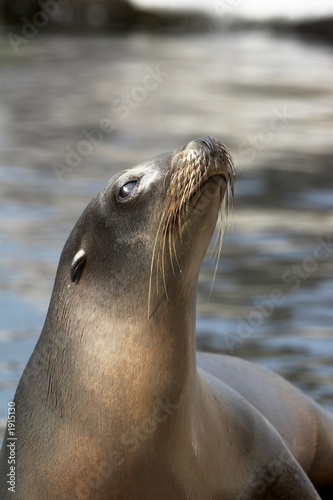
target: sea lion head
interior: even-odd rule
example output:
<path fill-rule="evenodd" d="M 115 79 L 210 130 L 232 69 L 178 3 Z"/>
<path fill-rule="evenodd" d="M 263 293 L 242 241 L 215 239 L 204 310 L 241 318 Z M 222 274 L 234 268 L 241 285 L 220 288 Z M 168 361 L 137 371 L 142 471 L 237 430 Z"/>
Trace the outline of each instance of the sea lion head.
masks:
<path fill-rule="evenodd" d="M 67 294 L 84 295 L 83 303 L 109 311 L 125 317 L 140 309 L 150 316 L 163 301 L 169 301 L 172 297 L 189 296 L 195 287 L 201 263 L 213 234 L 220 208 L 226 216 L 229 199 L 233 192 L 234 168 L 232 158 L 222 142 L 210 137 L 204 137 L 192 141 L 177 150 L 159 155 L 113 177 L 97 196 L 90 203 L 76 224 L 63 250 L 56 281 L 58 292 L 64 299 Z"/>

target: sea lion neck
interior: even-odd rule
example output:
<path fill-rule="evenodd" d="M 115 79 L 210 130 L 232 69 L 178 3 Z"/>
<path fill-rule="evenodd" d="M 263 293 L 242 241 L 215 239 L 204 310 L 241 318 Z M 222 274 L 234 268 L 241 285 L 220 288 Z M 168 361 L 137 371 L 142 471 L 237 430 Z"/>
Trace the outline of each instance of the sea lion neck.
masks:
<path fill-rule="evenodd" d="M 71 351 L 78 362 L 80 375 L 77 379 L 84 390 L 95 387 L 90 397 L 107 398 L 121 390 L 114 386 L 109 395 L 105 390 L 103 379 L 107 379 L 132 388 L 131 397 L 119 403 L 119 413 L 129 411 L 133 394 L 147 401 L 146 408 L 142 408 L 142 419 L 157 398 L 173 397 L 173 401 L 194 390 L 196 377 L 195 364 L 195 307 L 197 282 L 201 264 L 214 231 L 219 211 L 233 177 L 232 161 L 223 144 L 215 139 L 205 137 L 191 142 L 178 150 L 155 157 L 113 177 L 101 192 L 93 199 L 77 222 L 62 252 L 49 310 L 41 338 L 55 352 Z M 148 399 L 144 392 L 148 378 L 151 391 Z M 77 390 L 68 383 L 68 387 L 63 389 L 64 394 Z M 91 352 L 95 360 L 91 364 Z M 75 310 L 75 315 L 66 313 Z M 119 420 L 115 413 L 114 422 Z"/>

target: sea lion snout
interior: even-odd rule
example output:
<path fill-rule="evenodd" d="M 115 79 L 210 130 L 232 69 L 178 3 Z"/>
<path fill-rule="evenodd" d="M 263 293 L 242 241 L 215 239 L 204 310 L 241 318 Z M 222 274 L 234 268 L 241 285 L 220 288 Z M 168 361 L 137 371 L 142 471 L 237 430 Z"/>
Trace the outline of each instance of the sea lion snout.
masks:
<path fill-rule="evenodd" d="M 152 275 L 156 275 L 156 283 L 162 274 L 164 289 L 168 298 L 167 288 L 175 290 L 180 286 L 184 289 L 185 281 L 190 291 L 195 285 L 196 279 L 202 261 L 214 231 L 219 211 L 221 211 L 221 225 L 219 231 L 219 245 L 222 244 L 229 204 L 233 199 L 233 186 L 235 169 L 231 155 L 222 141 L 206 136 L 193 140 L 171 154 L 171 169 L 168 163 L 164 186 L 164 198 L 161 212 L 158 218 L 158 225 L 152 254 L 150 278 L 150 288 L 153 284 Z M 178 269 L 182 277 L 181 281 L 178 277 Z M 179 292 L 174 291 L 174 297 Z"/>
<path fill-rule="evenodd" d="M 213 141 L 211 137 L 209 136 L 205 136 L 200 138 L 194 140 L 194 142 L 202 143 L 205 144 L 208 148 L 211 154 L 214 155 L 217 153 L 217 150 Z"/>
<path fill-rule="evenodd" d="M 207 187 L 207 181 L 218 181 L 225 188 L 221 191 L 220 204 L 224 200 L 228 206 L 229 197 L 233 198 L 233 185 L 235 173 L 235 169 L 231 155 L 223 143 L 218 139 L 208 136 L 204 136 L 193 140 L 176 152 L 173 157 L 171 167 L 171 176 L 166 197 L 166 205 L 168 209 L 166 213 L 169 221 L 173 218 L 177 218 L 179 213 L 186 213 L 189 206 L 196 196 L 204 191 L 202 187 Z M 225 181 L 221 183 L 221 177 Z"/>
<path fill-rule="evenodd" d="M 189 181 L 194 174 L 197 173 L 197 183 L 201 183 L 210 177 L 217 174 L 222 175 L 228 183 L 232 186 L 235 174 L 235 169 L 232 158 L 228 150 L 222 141 L 210 136 L 204 136 L 191 141 L 176 154 L 173 161 L 173 173 L 178 169 L 185 170 L 183 176 Z"/>

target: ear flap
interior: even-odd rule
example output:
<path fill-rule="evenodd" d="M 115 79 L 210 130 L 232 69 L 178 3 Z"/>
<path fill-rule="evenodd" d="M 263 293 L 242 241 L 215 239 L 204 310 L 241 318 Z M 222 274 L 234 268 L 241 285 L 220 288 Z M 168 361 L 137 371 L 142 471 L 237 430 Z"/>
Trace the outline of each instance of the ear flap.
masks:
<path fill-rule="evenodd" d="M 86 264 L 86 254 L 84 250 L 80 249 L 76 254 L 73 259 L 71 265 L 70 271 L 71 281 L 76 283 L 77 284 L 79 283 L 82 273 Z"/>

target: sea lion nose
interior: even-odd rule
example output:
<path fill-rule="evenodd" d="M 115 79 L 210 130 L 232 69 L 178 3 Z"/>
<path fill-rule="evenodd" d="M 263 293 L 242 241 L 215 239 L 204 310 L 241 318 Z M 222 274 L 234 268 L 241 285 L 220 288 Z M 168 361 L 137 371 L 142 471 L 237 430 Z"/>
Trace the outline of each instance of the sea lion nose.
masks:
<path fill-rule="evenodd" d="M 215 155 L 217 151 L 215 146 L 213 142 L 211 137 L 207 136 L 205 136 L 195 140 L 195 142 L 200 142 L 205 144 L 208 148 L 212 155 Z"/>

